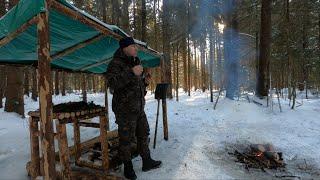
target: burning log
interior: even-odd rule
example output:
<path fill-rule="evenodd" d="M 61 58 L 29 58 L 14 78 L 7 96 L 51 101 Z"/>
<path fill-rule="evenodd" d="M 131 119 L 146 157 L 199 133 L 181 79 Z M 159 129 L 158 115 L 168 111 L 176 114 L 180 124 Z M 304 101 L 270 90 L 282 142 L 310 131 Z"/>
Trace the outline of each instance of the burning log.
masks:
<path fill-rule="evenodd" d="M 283 168 L 285 167 L 285 163 L 283 162 L 282 153 L 280 152 L 276 152 L 271 144 L 252 144 L 245 152 L 241 152 L 237 150 L 234 151 L 234 153 L 229 153 L 232 154 L 237 158 L 237 162 L 243 163 L 244 164 L 246 169 L 249 170 L 249 168 L 255 168 L 263 170 L 261 171 L 266 171 L 263 169 L 274 169 Z"/>

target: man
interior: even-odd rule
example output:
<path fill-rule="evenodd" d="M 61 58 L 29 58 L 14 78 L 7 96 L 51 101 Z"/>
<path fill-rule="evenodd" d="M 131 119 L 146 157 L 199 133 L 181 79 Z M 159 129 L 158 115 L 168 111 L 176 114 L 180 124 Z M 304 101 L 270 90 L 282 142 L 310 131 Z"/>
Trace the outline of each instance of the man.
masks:
<path fill-rule="evenodd" d="M 116 122 L 118 125 L 118 130 L 120 142 L 119 149 L 120 158 L 124 164 L 124 174 L 127 179 L 137 179 L 136 175 L 133 169 L 131 148 L 135 142 L 135 137 L 137 140 L 137 149 L 142 159 L 143 164 L 142 169 L 144 171 L 148 171 L 160 167 L 162 161 L 156 161 L 151 158 L 148 143 L 149 127 L 145 112 L 144 113 L 145 99 L 144 100 L 145 93 L 145 89 L 149 79 L 143 78 L 143 68 L 140 61 L 137 56 L 137 50 L 133 38 L 127 37 L 119 41 L 120 48 L 116 51 L 112 60 L 108 66 L 106 75 L 107 75 L 109 89 L 113 94 L 112 105 L 112 109 L 116 117 Z"/>

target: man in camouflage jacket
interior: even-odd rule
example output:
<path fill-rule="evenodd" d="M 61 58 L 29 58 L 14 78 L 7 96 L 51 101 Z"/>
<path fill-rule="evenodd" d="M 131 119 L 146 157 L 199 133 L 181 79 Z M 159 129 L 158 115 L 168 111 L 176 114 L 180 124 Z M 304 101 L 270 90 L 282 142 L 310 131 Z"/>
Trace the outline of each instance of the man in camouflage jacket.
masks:
<path fill-rule="evenodd" d="M 144 97 L 148 79 L 144 78 L 143 73 L 143 68 L 140 61 L 137 56 L 137 50 L 133 38 L 129 37 L 119 41 L 120 47 L 116 52 L 111 62 L 109 63 L 106 74 L 110 90 L 113 94 L 112 105 L 112 109 L 115 114 L 118 126 L 119 140 L 120 138 L 119 152 L 121 159 L 124 164 L 124 174 L 127 179 L 135 179 L 137 178 L 133 169 L 133 166 L 131 161 L 132 155 L 131 147 L 135 145 L 135 139 L 137 139 L 136 146 L 137 144 L 137 149 L 143 161 L 142 171 L 146 171 L 157 168 L 161 165 L 161 161 L 156 161 L 151 159 L 148 145 L 149 125 L 144 111 L 145 101 Z"/>

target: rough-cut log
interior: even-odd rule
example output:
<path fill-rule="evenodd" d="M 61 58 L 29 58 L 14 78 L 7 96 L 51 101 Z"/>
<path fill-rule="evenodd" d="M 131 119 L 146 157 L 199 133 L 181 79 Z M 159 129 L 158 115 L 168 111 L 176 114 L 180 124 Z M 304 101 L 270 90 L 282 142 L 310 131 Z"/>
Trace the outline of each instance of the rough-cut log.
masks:
<path fill-rule="evenodd" d="M 80 128 L 77 120 L 75 120 L 73 125 L 74 131 L 74 150 L 75 158 L 76 162 L 80 157 L 81 155 L 81 151 L 80 136 Z"/>
<path fill-rule="evenodd" d="M 103 157 L 102 164 L 103 169 L 106 173 L 109 168 L 108 151 L 107 133 L 107 118 L 104 116 L 100 116 L 100 136 L 102 152 L 102 159 Z"/>
<path fill-rule="evenodd" d="M 52 60 L 62 57 L 71 53 L 86 46 L 103 38 L 105 36 L 102 34 L 98 34 L 100 35 L 97 35 L 89 39 L 75 45 L 63 50 L 64 51 L 61 51 L 51 56 L 51 60 Z"/>
<path fill-rule="evenodd" d="M 167 140 L 168 140 L 168 127 L 167 112 L 167 108 L 166 99 L 162 99 L 162 103 L 163 117 L 163 123 L 164 139 Z"/>
<path fill-rule="evenodd" d="M 38 19 L 38 16 L 35 17 L 28 21 L 17 29 L 17 30 L 11 33 L 7 36 L 1 39 L 0 40 L 0 47 L 5 45 L 6 44 L 10 43 L 13 39 L 17 37 L 20 33 L 24 32 L 27 28 L 36 23 L 37 23 Z"/>
<path fill-rule="evenodd" d="M 44 160 L 44 179 L 56 179 L 55 162 L 54 155 L 54 139 L 53 134 L 52 111 L 52 95 L 50 89 L 50 84 L 52 84 L 50 62 L 50 51 L 49 28 L 49 24 L 48 20 L 49 12 L 47 11 L 39 13 L 38 18 L 37 30 L 38 40 L 38 58 L 39 80 L 39 96 L 40 116 L 43 135 L 42 140 L 42 149 Z M 47 0 L 45 2 L 45 9 L 47 9 Z"/>
<path fill-rule="evenodd" d="M 40 175 L 40 162 L 39 143 L 39 138 L 37 134 L 38 130 L 38 121 L 34 120 L 31 116 L 29 119 L 30 136 L 31 158 L 31 169 L 30 174 L 32 178 L 35 178 Z"/>
<path fill-rule="evenodd" d="M 58 122 L 60 121 L 56 121 L 56 127 L 58 135 L 57 140 L 58 138 L 59 154 L 60 162 L 61 166 L 62 174 L 63 179 L 71 179 L 70 170 L 71 172 L 70 165 L 69 156 L 68 145 L 66 128 L 66 124 L 62 124 Z"/>

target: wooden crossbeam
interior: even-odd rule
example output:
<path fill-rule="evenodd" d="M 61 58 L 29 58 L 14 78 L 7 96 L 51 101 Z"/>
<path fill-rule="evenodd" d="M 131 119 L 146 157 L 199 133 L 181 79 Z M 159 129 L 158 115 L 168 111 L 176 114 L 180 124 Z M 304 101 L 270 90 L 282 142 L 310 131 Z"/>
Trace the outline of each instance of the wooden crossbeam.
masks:
<path fill-rule="evenodd" d="M 26 29 L 32 25 L 37 23 L 38 21 L 38 16 L 36 16 L 34 17 L 25 23 L 21 26 L 15 31 L 11 33 L 7 36 L 3 37 L 5 38 L 0 39 L 0 47 L 5 45 L 12 41 L 15 38 L 21 33 L 25 31 Z"/>
<path fill-rule="evenodd" d="M 51 56 L 51 58 L 52 60 L 62 57 L 71 53 L 88 45 L 101 39 L 106 35 L 103 34 L 99 34 L 95 36 L 82 42 L 70 47 L 59 52 Z"/>
<path fill-rule="evenodd" d="M 107 36 L 111 36 L 116 39 L 118 40 L 122 38 L 120 35 L 110 30 L 104 26 L 85 16 L 79 12 L 73 10 L 67 7 L 56 1 L 52 1 L 51 3 L 51 7 L 62 13 L 63 13 L 68 16 L 75 20 L 82 22 L 82 23 L 94 28 L 102 33 Z"/>
<path fill-rule="evenodd" d="M 84 71 L 91 68 L 96 67 L 102 64 L 106 63 L 112 59 L 113 58 L 108 58 L 108 59 L 103 61 L 92 64 L 81 68 L 80 71 Z"/>

